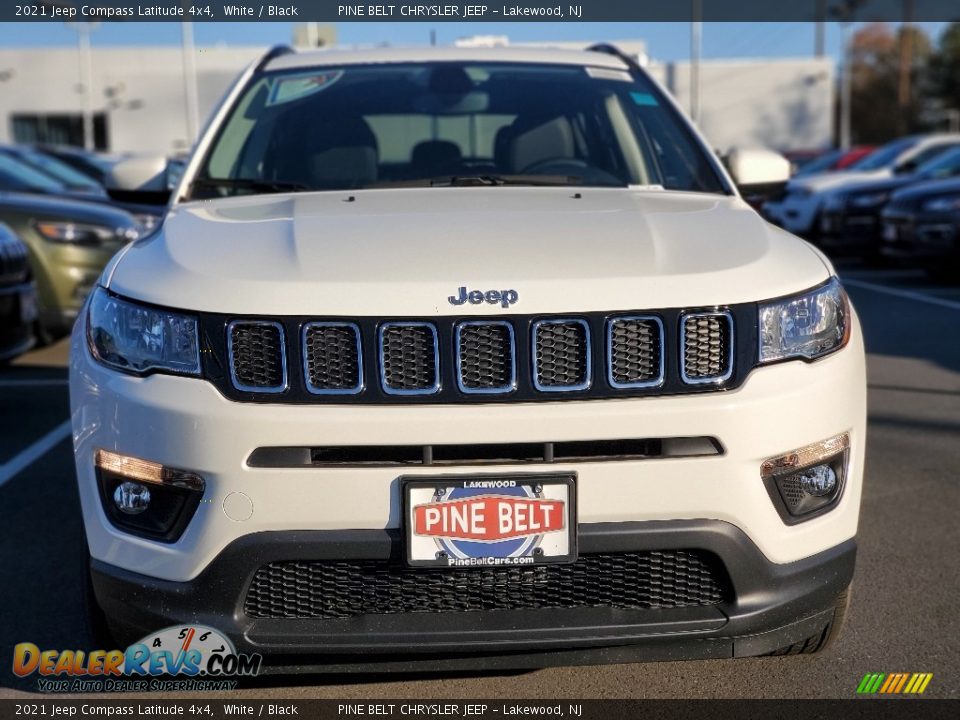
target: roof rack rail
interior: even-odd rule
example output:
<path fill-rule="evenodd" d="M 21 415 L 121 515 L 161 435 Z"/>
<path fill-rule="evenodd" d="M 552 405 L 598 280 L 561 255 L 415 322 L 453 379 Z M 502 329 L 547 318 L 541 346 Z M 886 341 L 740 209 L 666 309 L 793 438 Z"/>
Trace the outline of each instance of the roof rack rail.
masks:
<path fill-rule="evenodd" d="M 263 55 L 256 67 L 256 71 L 259 72 L 263 70 L 269 62 L 278 57 L 296 52 L 290 46 L 284 45 L 275 45 Z"/>
<path fill-rule="evenodd" d="M 585 48 L 589 52 L 596 52 L 614 56 L 622 60 L 631 70 L 638 71 L 642 69 L 634 58 L 624 52 L 614 45 L 609 43 L 598 43 Z"/>

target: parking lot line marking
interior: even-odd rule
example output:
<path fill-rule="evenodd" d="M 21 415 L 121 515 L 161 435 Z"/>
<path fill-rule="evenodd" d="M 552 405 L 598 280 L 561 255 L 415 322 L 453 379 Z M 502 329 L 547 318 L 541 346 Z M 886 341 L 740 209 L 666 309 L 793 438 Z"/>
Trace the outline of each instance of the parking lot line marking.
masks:
<path fill-rule="evenodd" d="M 877 292 L 899 297 L 916 301 L 923 302 L 956 310 L 960 310 L 960 302 L 947 300 L 911 291 L 892 288 L 868 282 L 844 278 L 841 282 L 845 285 L 867 289 Z"/>
<path fill-rule="evenodd" d="M 71 434 L 71 421 L 68 419 L 59 425 L 4 464 L 0 466 L 0 487 L 43 456 L 63 440 Z"/>

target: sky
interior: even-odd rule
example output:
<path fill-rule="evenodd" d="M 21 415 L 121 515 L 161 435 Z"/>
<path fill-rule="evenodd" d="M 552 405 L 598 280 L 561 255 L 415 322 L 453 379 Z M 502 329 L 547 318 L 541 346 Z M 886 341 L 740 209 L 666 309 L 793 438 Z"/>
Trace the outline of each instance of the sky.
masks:
<path fill-rule="evenodd" d="M 688 23 L 391 23 L 336 23 L 337 41 L 341 44 L 362 44 L 421 45 L 428 44 L 431 30 L 436 31 L 437 44 L 448 44 L 461 37 L 475 35 L 506 35 L 514 41 L 580 40 L 605 41 L 636 39 L 646 40 L 648 54 L 653 60 L 668 61 L 687 59 L 690 49 Z M 798 57 L 813 55 L 816 33 L 813 23 L 705 23 L 703 31 L 703 58 Z M 198 46 L 272 45 L 291 42 L 293 23 L 235 22 L 231 23 L 194 23 L 194 34 Z M 180 24 L 175 22 L 133 23 L 116 22 L 101 24 L 92 35 L 93 46 L 176 45 L 180 44 Z M 62 23 L 0 23 L 0 48 L 74 46 L 77 33 Z M 837 23 L 826 23 L 826 47 L 828 55 L 838 58 L 841 46 L 841 30 Z M 946 23 L 919 23 L 933 38 L 938 36 Z"/>

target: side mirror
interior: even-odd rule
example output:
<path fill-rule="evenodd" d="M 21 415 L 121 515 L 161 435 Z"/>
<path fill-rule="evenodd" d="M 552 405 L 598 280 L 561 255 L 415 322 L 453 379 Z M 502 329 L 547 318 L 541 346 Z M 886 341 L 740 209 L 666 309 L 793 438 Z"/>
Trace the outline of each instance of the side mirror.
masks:
<path fill-rule="evenodd" d="M 734 148 L 728 154 L 726 160 L 727 167 L 737 186 L 743 191 L 761 188 L 765 189 L 784 184 L 789 181 L 791 173 L 791 166 L 789 161 L 778 153 L 762 148 Z"/>
<path fill-rule="evenodd" d="M 162 157 L 141 157 L 120 161 L 111 168 L 106 177 L 104 182 L 108 195 L 116 201 L 149 205 L 166 205 L 169 201 L 171 191 L 167 182 L 168 160 Z"/>
<path fill-rule="evenodd" d="M 894 174 L 906 174 L 913 173 L 917 168 L 917 163 L 914 161 L 907 161 L 899 165 L 894 168 Z"/>

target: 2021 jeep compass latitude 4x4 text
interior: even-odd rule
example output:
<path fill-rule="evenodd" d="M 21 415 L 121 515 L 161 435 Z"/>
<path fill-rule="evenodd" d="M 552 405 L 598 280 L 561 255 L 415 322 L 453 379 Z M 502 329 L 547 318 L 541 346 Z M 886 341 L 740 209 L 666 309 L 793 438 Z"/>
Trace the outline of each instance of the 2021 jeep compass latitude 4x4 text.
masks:
<path fill-rule="evenodd" d="M 212 626 L 277 668 L 366 669 L 496 667 L 815 652 L 837 633 L 853 572 L 865 433 L 864 351 L 858 321 L 828 261 L 804 242 L 766 223 L 741 200 L 729 175 L 668 97 L 629 59 L 606 46 L 580 52 L 515 49 L 439 49 L 304 53 L 274 50 L 240 76 L 198 143 L 160 230 L 123 250 L 106 269 L 73 333 L 71 389 L 76 461 L 95 598 L 116 637 L 134 639 L 180 621 Z"/>

